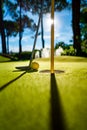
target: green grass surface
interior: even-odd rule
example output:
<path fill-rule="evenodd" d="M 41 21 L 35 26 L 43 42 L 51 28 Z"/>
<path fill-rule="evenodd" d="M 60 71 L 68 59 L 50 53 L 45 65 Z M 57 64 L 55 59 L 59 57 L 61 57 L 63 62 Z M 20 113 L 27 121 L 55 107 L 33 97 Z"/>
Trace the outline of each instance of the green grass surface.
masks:
<path fill-rule="evenodd" d="M 0 130 L 87 130 L 87 76 L 87 58 L 75 57 L 68 57 L 64 56 L 62 57 L 55 57 L 55 69 L 58 70 L 63 70 L 64 72 L 65 73 L 53 74 L 55 75 L 48 73 L 39 73 L 39 71 L 44 70 L 50 69 L 50 60 L 48 59 L 37 59 L 36 61 L 39 63 L 40 67 L 38 72 L 27 72 L 18 70 L 14 67 L 20 67 L 29 65 L 28 61 L 22 62 L 5 62 L 0 63 Z"/>
<path fill-rule="evenodd" d="M 6 62 L 11 60 L 10 59 L 6 57 L 4 57 L 0 55 L 0 63 L 2 62 Z"/>

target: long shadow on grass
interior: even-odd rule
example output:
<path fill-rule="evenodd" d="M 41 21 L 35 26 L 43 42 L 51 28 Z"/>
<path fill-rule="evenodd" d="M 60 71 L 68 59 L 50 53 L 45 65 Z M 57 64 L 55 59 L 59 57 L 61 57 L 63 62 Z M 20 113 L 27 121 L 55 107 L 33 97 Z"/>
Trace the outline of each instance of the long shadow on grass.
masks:
<path fill-rule="evenodd" d="M 57 87 L 58 89 L 58 86 L 56 82 L 55 75 L 53 74 L 51 74 L 51 130 L 66 130 L 66 124 L 64 119 L 64 115 L 63 108 L 62 108 L 60 96 Z"/>
<path fill-rule="evenodd" d="M 13 71 L 14 72 L 18 72 L 25 71 L 17 77 L 13 79 L 7 83 L 0 87 L 0 92 L 6 88 L 6 87 L 20 78 L 26 73 L 30 73 L 37 72 L 37 70 L 29 69 L 28 68 L 30 67 L 26 66 L 20 66 L 15 68 L 18 69 Z"/>
<path fill-rule="evenodd" d="M 17 77 L 7 83 L 0 87 L 0 92 L 6 88 L 6 87 L 20 78 L 26 73 L 26 71 L 24 72 Z"/>

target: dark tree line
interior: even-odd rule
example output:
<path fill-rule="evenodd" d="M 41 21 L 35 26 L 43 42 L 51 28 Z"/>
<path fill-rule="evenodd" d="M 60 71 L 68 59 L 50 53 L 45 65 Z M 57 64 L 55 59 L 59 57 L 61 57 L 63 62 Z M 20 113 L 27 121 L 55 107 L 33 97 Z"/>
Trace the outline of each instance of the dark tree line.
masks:
<path fill-rule="evenodd" d="M 9 53 L 9 36 L 16 36 L 19 32 L 19 54 L 21 54 L 22 50 L 21 39 L 22 41 L 23 33 L 25 28 L 29 28 L 33 30 L 34 32 L 37 27 L 37 26 L 32 19 L 28 18 L 30 17 L 26 15 L 26 12 L 30 12 L 29 11 L 33 14 L 38 14 L 39 16 L 41 12 L 41 33 L 42 45 L 43 49 L 45 47 L 44 30 L 43 26 L 44 24 L 43 18 L 43 14 L 45 14 L 48 12 L 50 12 L 51 4 L 51 0 L 14 0 L 14 2 L 13 2 L 10 0 L 0 0 L 0 32 L 2 44 L 2 53 Z M 81 42 L 86 38 L 87 38 L 87 34 L 85 30 L 87 29 L 86 19 L 85 17 L 85 13 L 87 16 L 87 6 L 86 8 L 87 1 L 85 0 L 71 0 L 72 8 L 72 20 L 73 38 L 73 45 L 76 50 L 77 53 L 75 54 L 80 55 L 82 54 Z M 55 0 L 55 11 L 59 11 L 63 10 L 66 6 L 67 8 L 69 4 L 67 1 L 67 0 Z M 12 21 L 8 19 L 9 20 L 4 20 L 4 14 L 8 14 L 11 16 L 12 20 Z M 6 39 L 7 36 L 7 40 Z M 5 42 L 7 41 L 7 43 Z"/>

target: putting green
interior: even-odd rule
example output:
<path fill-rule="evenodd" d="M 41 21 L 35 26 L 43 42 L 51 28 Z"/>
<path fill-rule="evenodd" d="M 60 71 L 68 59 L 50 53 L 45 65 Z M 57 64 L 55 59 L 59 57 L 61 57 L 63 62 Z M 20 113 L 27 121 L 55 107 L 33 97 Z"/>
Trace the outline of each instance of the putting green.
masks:
<path fill-rule="evenodd" d="M 39 73 L 39 71 L 46 70 L 50 70 L 50 59 L 39 59 L 35 60 L 39 65 L 40 66 L 37 72 L 31 71 L 33 72 L 27 71 L 26 73 L 26 66 L 28 66 L 29 62 L 30 61 L 22 62 L 10 62 L 0 63 L 0 129 L 3 130 L 25 130 L 50 130 L 55 128 L 55 125 L 58 129 L 75 130 L 86 130 L 87 128 L 87 103 L 86 105 L 87 99 L 87 60 L 86 58 L 78 57 L 68 57 L 64 56 L 66 57 L 55 57 L 55 62 L 54 66 L 56 70 L 61 70 L 65 72 L 63 73 L 54 74 L 46 73 Z M 16 69 L 16 67 L 19 67 L 24 69 Z"/>

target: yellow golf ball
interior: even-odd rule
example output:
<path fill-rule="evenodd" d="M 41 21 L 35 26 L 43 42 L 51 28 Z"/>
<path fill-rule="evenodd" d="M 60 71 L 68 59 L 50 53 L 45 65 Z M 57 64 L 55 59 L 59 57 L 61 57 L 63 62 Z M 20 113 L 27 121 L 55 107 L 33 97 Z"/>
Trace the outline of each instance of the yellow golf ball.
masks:
<path fill-rule="evenodd" d="M 35 70 L 38 70 L 39 66 L 40 65 L 36 62 L 32 62 L 31 64 L 31 68 Z"/>

